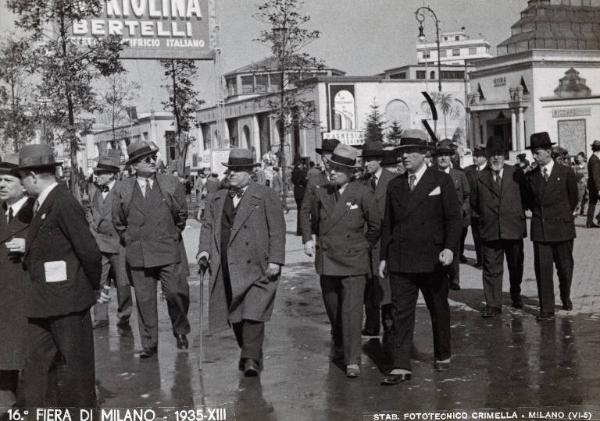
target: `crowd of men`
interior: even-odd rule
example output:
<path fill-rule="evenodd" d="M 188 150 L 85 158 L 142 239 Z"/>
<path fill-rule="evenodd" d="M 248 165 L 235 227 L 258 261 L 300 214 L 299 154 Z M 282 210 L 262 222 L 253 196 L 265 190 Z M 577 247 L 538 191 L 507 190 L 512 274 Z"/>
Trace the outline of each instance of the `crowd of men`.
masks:
<path fill-rule="evenodd" d="M 359 149 L 325 138 L 317 151 L 324 167 L 304 172 L 306 179 L 293 182 L 304 190 L 298 201 L 298 230 L 306 254 L 314 260 L 331 329 L 330 360 L 342 364 L 349 379 L 360 376 L 361 335 L 378 336 L 381 332 L 393 365 L 380 384 L 395 385 L 412 379 L 411 360 L 417 298 L 420 290 L 430 312 L 434 346 L 434 370 L 449 370 L 452 356 L 448 291 L 460 289 L 460 263 L 467 261 L 463 254 L 467 228 L 471 226 L 486 304 L 481 314 L 486 319 L 502 314 L 503 263 L 507 260 L 512 308 L 523 308 L 521 293 L 527 212 L 531 215 L 530 229 L 540 309 L 539 321 L 551 321 L 555 315 L 554 266 L 558 275 L 562 311 L 573 310 L 570 294 L 573 266 L 574 216 L 583 213 L 583 194 L 589 197 L 587 226 L 593 228 L 600 181 L 600 141 L 594 141 L 586 175 L 581 169 L 582 159 L 570 166 L 546 132 L 532 134 L 530 141 L 533 165 L 520 156 L 518 166 L 507 165 L 504 138 L 490 137 L 485 148 L 475 148 L 473 165 L 462 170 L 457 162 L 455 145 L 448 139 L 433 145 L 422 130 L 404 130 L 398 148 L 386 151 L 381 143 L 367 143 Z M 188 349 L 189 267 L 182 236 L 188 215 L 185 184 L 175 176 L 157 173 L 157 148 L 143 141 L 128 146 L 128 163 L 135 175 L 120 179 L 120 155 L 111 151 L 100 157 L 94 172 L 97 187 L 91 196 L 89 216 L 55 175 L 57 164 L 51 149 L 45 145 L 29 145 L 0 162 L 0 200 L 4 209 L 0 219 L 2 303 L 0 310 L 0 336 L 5 344 L 0 351 L 0 387 L 4 401 L 11 393 L 20 407 L 64 406 L 89 407 L 96 406 L 93 329 L 107 327 L 111 282 L 117 289 L 117 328 L 127 332 L 135 300 L 142 349 L 137 355 L 142 359 L 157 358 L 158 340 L 157 283 L 164 293 L 176 348 Z M 261 374 L 265 323 L 270 319 L 285 256 L 285 194 L 273 183 L 260 183 L 256 178 L 258 164 L 249 149 L 231 149 L 224 183 L 213 175 L 207 179 L 197 260 L 201 271 L 209 274 L 209 325 L 212 331 L 231 327 L 240 347 L 239 369 L 249 378 Z M 588 183 L 582 194 L 581 179 Z"/>

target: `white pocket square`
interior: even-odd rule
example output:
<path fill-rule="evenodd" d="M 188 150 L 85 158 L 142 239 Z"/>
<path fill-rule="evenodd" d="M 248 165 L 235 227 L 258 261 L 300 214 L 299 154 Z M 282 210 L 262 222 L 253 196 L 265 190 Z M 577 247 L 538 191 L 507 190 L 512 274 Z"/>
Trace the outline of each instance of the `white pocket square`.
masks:
<path fill-rule="evenodd" d="M 350 206 L 349 209 L 352 210 L 358 209 L 358 205 L 354 204 Z"/>
<path fill-rule="evenodd" d="M 438 186 L 430 192 L 428 196 L 436 196 L 441 194 L 441 190 L 439 186 Z"/>

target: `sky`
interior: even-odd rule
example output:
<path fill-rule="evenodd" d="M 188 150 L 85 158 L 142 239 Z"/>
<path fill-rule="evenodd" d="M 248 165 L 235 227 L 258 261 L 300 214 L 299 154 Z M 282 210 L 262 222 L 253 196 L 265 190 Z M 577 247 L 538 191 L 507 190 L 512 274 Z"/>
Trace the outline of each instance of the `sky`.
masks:
<path fill-rule="evenodd" d="M 510 26 L 519 19 L 520 13 L 527 5 L 527 0 L 315 0 L 304 0 L 303 12 L 312 18 L 307 27 L 321 31 L 321 37 L 306 48 L 309 53 L 324 60 L 327 65 L 344 71 L 349 75 L 372 75 L 394 67 L 416 63 L 416 47 L 418 27 L 414 12 L 419 6 L 430 6 L 438 16 L 441 31 L 459 30 L 463 25 L 472 38 L 484 38 L 491 44 L 494 52 L 496 45 L 510 36 Z M 221 38 L 223 70 L 227 72 L 263 58 L 269 54 L 268 48 L 255 41 L 264 25 L 252 18 L 257 8 L 265 0 L 217 0 L 217 19 L 221 26 Z M 160 103 L 166 96 L 166 91 L 161 87 L 162 71 L 157 62 L 152 60 L 126 60 L 125 65 L 130 77 L 141 85 L 137 101 L 138 113 L 163 109 Z M 197 86 L 201 97 L 209 104 L 214 103 L 216 83 L 215 70 L 211 61 L 199 62 Z M 5 11 L 5 0 L 1 0 L 0 29 L 3 35 L 12 30 L 14 17 Z M 424 24 L 426 34 L 430 43 L 435 40 L 433 20 L 427 18 Z"/>

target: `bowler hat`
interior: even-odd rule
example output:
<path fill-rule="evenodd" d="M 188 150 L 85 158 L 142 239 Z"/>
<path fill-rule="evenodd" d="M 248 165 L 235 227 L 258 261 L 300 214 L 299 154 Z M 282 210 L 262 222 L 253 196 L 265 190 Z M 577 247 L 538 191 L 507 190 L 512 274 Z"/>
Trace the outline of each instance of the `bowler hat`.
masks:
<path fill-rule="evenodd" d="M 55 161 L 54 155 L 52 149 L 47 144 L 29 144 L 22 147 L 19 153 L 19 169 L 54 167 L 61 165 L 61 163 Z"/>
<path fill-rule="evenodd" d="M 127 151 L 129 158 L 127 164 L 133 163 L 147 156 L 157 154 L 157 149 L 152 145 L 145 141 L 137 141 L 139 142 L 132 143 L 128 146 Z"/>
<path fill-rule="evenodd" d="M 253 162 L 252 150 L 248 149 L 234 148 L 236 149 L 231 149 L 229 155 L 227 163 L 222 163 L 222 165 L 228 168 L 247 168 L 259 166 L 262 164 Z"/>
<path fill-rule="evenodd" d="M 113 149 L 109 149 L 106 154 L 99 157 L 97 166 L 94 168 L 94 172 L 99 172 L 103 171 L 108 172 L 120 172 L 120 151 Z"/>
<path fill-rule="evenodd" d="M 495 135 L 489 137 L 486 146 L 486 152 L 488 156 L 492 156 L 503 155 L 505 154 L 505 144 L 504 140 L 501 136 Z"/>
<path fill-rule="evenodd" d="M 354 148 L 348 145 L 340 143 L 333 152 L 329 162 L 337 165 L 346 167 L 350 168 L 354 168 L 358 166 L 356 162 L 358 155 L 358 151 Z"/>
<path fill-rule="evenodd" d="M 593 151 L 599 151 L 600 149 L 600 140 L 594 140 L 594 141 L 591 145 L 592 152 Z"/>
<path fill-rule="evenodd" d="M 436 144 L 433 154 L 434 156 L 447 155 L 454 155 L 456 150 L 453 146 L 452 141 L 449 139 L 444 139 Z"/>
<path fill-rule="evenodd" d="M 403 131 L 402 130 L 400 144 L 397 149 L 400 153 L 404 150 L 409 149 L 413 149 L 420 150 L 425 153 L 431 149 L 430 141 L 428 143 L 428 137 L 427 133 L 421 130 L 417 129 L 407 129 Z"/>
<path fill-rule="evenodd" d="M 551 149 L 552 146 L 555 145 L 555 142 L 551 142 L 550 135 L 546 132 L 540 132 L 534 133 L 530 136 L 530 146 L 526 147 L 526 149 L 536 149 L 540 148 L 547 149 Z"/>
<path fill-rule="evenodd" d="M 381 159 L 384 155 L 384 151 L 382 142 L 376 141 L 369 141 L 364 144 L 362 148 L 362 152 L 361 157 L 366 158 L 375 158 L 380 157 Z"/>
<path fill-rule="evenodd" d="M 332 139 L 323 139 L 322 142 L 321 148 L 316 148 L 315 150 L 318 154 L 322 155 L 324 153 L 332 153 L 340 142 L 338 139 L 330 138 Z"/>
<path fill-rule="evenodd" d="M 485 148 L 479 146 L 474 148 L 473 155 L 475 157 L 485 157 L 486 155 Z"/>
<path fill-rule="evenodd" d="M 0 175 L 11 175 L 19 178 L 18 170 L 19 156 L 17 153 L 13 153 L 6 156 L 4 160 L 0 162 Z"/>

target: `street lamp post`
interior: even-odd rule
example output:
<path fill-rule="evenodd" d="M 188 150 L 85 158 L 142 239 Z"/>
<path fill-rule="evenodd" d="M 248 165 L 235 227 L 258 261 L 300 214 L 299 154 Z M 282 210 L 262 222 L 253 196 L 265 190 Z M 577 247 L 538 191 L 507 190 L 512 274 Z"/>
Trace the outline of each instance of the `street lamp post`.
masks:
<path fill-rule="evenodd" d="M 435 22 L 436 30 L 437 61 L 438 75 L 438 92 L 442 91 L 441 59 L 440 50 L 440 42 L 439 25 L 439 21 L 436 14 L 431 8 L 426 6 L 422 6 L 417 9 L 415 13 L 416 18 L 419 24 L 419 33 L 418 37 L 420 41 L 424 41 L 425 39 L 423 23 L 427 14 L 424 13 L 428 12 Z"/>

